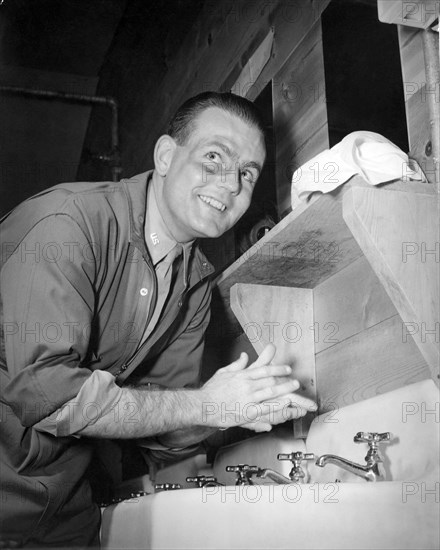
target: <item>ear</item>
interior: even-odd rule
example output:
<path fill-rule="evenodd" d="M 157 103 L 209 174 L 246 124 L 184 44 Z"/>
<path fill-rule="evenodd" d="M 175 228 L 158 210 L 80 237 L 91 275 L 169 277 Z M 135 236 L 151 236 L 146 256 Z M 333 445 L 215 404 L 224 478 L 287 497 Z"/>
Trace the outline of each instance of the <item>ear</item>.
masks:
<path fill-rule="evenodd" d="M 156 143 L 154 151 L 154 162 L 156 171 L 158 172 L 160 176 L 165 177 L 168 171 L 172 161 L 177 145 L 174 139 L 168 135 L 162 135 Z"/>

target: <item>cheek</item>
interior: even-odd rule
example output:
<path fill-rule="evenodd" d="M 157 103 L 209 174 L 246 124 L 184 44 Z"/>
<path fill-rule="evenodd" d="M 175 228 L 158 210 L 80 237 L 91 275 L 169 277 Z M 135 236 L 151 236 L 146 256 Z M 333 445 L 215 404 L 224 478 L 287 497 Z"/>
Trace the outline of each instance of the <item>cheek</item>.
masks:
<path fill-rule="evenodd" d="M 248 209 L 250 205 L 251 201 L 251 195 L 245 195 L 247 196 L 242 196 L 237 202 L 234 207 L 234 213 L 238 219 L 243 216 Z"/>

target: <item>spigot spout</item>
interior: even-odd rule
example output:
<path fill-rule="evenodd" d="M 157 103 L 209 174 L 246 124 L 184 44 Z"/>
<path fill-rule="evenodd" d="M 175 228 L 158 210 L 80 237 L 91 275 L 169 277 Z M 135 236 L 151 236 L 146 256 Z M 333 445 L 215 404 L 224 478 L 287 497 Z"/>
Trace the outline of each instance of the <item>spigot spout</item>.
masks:
<path fill-rule="evenodd" d="M 263 469 L 260 469 L 260 470 L 257 475 L 257 477 L 262 478 L 268 478 L 277 483 L 282 484 L 291 484 L 292 480 L 284 476 L 278 472 L 274 470 L 267 468 Z"/>
<path fill-rule="evenodd" d="M 362 465 L 332 454 L 327 454 L 319 457 L 316 462 L 316 466 L 323 467 L 327 464 L 333 464 L 355 475 L 364 479 L 369 482 L 374 482 L 384 480 L 384 476 L 381 466 L 380 468 L 381 461 L 377 461 L 366 465 Z"/>

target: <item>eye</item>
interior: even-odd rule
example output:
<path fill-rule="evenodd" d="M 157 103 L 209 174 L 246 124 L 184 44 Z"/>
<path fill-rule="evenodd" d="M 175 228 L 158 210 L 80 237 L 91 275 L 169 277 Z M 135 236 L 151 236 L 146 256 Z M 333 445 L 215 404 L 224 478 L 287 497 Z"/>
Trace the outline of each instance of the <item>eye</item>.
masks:
<path fill-rule="evenodd" d="M 221 162 L 221 159 L 220 154 L 214 151 L 211 151 L 206 154 L 206 159 L 207 157 L 210 161 L 217 162 Z"/>
<path fill-rule="evenodd" d="M 251 171 L 246 169 L 241 171 L 241 178 L 245 181 L 251 184 L 254 184 L 256 179 Z"/>

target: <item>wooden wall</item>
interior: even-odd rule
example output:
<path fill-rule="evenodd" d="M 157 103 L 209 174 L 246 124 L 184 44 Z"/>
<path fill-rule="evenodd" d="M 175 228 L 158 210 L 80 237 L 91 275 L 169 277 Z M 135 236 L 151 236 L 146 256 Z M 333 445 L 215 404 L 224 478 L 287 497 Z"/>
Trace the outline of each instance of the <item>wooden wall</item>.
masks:
<path fill-rule="evenodd" d="M 398 30 L 405 101 L 410 149 L 410 156 L 418 161 L 430 182 L 435 181 L 433 152 L 429 150 L 429 142 L 433 142 L 431 133 L 428 94 L 436 94 L 436 102 L 440 101 L 440 89 L 428 90 L 426 84 L 426 75 L 422 36 L 423 30 L 399 25 Z"/>
<path fill-rule="evenodd" d="M 299 48 L 295 50 L 273 79 L 273 94 L 274 128 L 276 151 L 276 174 L 278 197 L 278 212 L 281 217 L 291 210 L 291 180 L 294 171 L 316 155 L 329 147 L 327 108 L 325 101 L 325 80 L 321 22 L 319 19 L 313 26 Z"/>
<path fill-rule="evenodd" d="M 125 81 L 118 82 L 115 93 L 121 104 L 121 130 L 123 175 L 128 176 L 151 168 L 153 147 L 158 136 L 165 131 L 167 122 L 180 104 L 191 95 L 208 90 L 228 90 L 232 88 L 249 59 L 270 31 L 274 30 L 274 42 L 271 58 L 255 81 L 246 87 L 248 96 L 253 100 L 281 68 L 298 45 L 317 21 L 330 0 L 226 0 L 214 1 L 208 0 L 181 42 L 166 60 L 168 70 L 161 72 L 157 66 L 146 72 L 142 66 L 141 49 L 134 53 L 135 59 L 126 58 L 127 70 L 131 63 L 137 67 L 137 79 L 131 76 L 129 86 Z M 117 67 L 107 69 L 114 75 Z M 93 148 L 92 138 L 88 147 Z"/>

